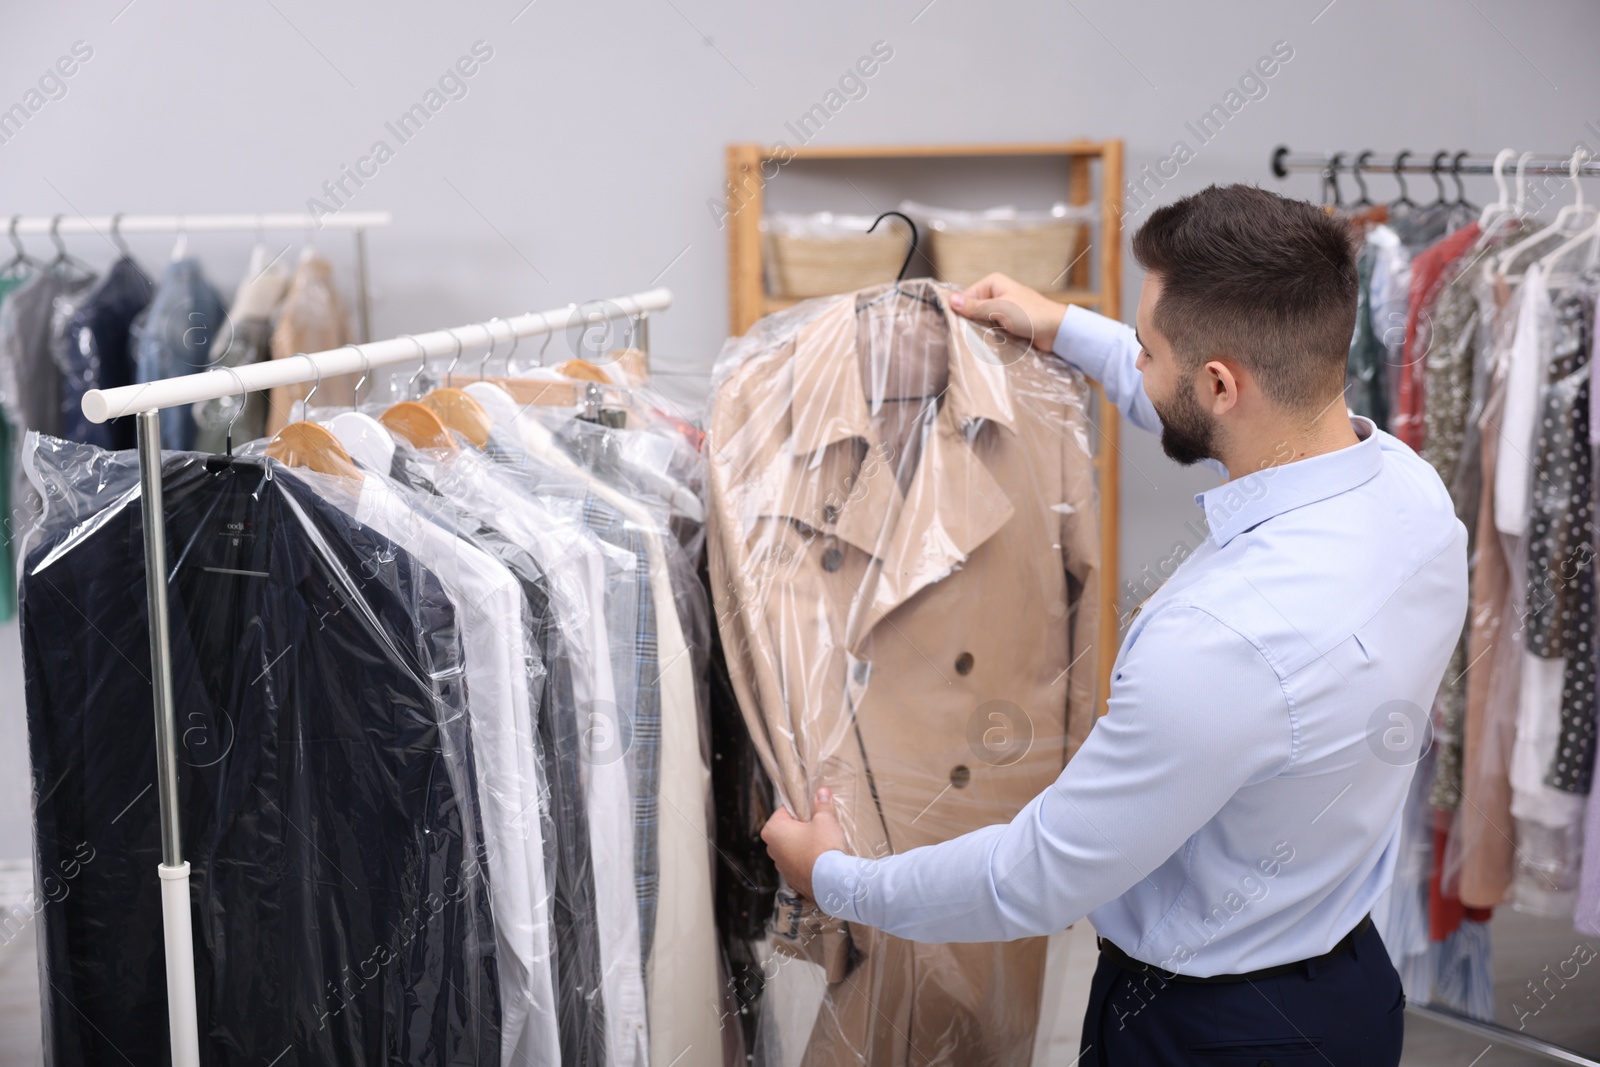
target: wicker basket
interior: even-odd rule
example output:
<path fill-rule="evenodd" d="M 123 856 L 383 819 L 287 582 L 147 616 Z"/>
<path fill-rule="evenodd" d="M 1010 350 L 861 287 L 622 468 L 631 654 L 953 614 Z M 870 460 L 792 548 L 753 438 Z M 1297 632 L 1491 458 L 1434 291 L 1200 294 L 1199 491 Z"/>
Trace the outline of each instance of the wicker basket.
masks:
<path fill-rule="evenodd" d="M 938 279 L 963 286 L 970 285 L 991 272 L 1001 272 L 1033 288 L 1048 291 L 1067 288 L 1066 272 L 1083 247 L 1086 235 L 1086 224 L 1078 220 L 1065 219 L 1031 224 L 1010 224 L 994 228 L 950 228 L 934 225 L 931 235 L 931 257 Z"/>
<path fill-rule="evenodd" d="M 764 233 L 769 291 L 775 297 L 799 299 L 853 291 L 892 281 L 897 275 L 909 249 L 908 234 L 901 225 L 883 226 L 876 234 L 842 233 L 836 236 L 803 235 L 772 230 Z"/>

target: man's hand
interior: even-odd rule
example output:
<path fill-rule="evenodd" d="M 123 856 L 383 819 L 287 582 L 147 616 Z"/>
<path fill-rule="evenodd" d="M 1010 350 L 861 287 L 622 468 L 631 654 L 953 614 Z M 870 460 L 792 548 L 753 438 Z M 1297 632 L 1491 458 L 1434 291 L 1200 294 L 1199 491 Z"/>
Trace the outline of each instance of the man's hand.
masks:
<path fill-rule="evenodd" d="M 845 837 L 835 815 L 831 793 L 825 786 L 818 789 L 810 821 L 797 820 L 786 808 L 781 808 L 766 822 L 761 835 L 771 857 L 789 886 L 802 896 L 814 900 L 812 885 L 812 871 L 817 859 L 826 851 L 846 849 Z"/>
<path fill-rule="evenodd" d="M 1052 300 L 1003 274 L 992 273 L 963 291 L 950 297 L 951 306 L 960 314 L 980 322 L 993 324 L 1042 351 L 1051 351 L 1067 307 Z"/>

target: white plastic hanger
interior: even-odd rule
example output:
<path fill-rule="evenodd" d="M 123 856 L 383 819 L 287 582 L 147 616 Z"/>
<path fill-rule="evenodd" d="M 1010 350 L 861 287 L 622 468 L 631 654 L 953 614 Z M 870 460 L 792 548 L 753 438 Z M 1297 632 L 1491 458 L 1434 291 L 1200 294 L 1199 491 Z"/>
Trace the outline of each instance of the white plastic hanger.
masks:
<path fill-rule="evenodd" d="M 397 447 L 389 430 L 373 417 L 358 410 L 361 390 L 370 373 L 370 363 L 356 344 L 343 346 L 354 350 L 364 359 L 364 373 L 355 386 L 352 410 L 335 414 L 326 424 L 328 428 L 356 461 L 366 468 L 384 474 L 388 473 Z"/>
<path fill-rule="evenodd" d="M 1504 163 L 1516 153 L 1512 148 L 1504 148 L 1496 154 L 1493 166 L 1493 178 L 1498 191 L 1498 200 L 1486 205 L 1479 216 L 1479 228 L 1486 233 L 1515 216 L 1509 200 L 1509 191 L 1503 172 Z"/>
<path fill-rule="evenodd" d="M 1561 208 L 1550 226 L 1518 242 L 1500 254 L 1495 268 L 1500 277 L 1521 277 L 1510 275 L 1511 268 L 1522 253 L 1552 239 L 1573 235 L 1588 229 L 1591 223 L 1600 218 L 1600 211 L 1590 205 L 1585 205 L 1578 170 L 1587 153 L 1581 149 L 1576 149 L 1569 164 L 1569 175 L 1575 190 L 1574 202 Z M 1523 202 L 1522 170 L 1527 158 L 1526 154 L 1518 163 L 1519 205 Z"/>

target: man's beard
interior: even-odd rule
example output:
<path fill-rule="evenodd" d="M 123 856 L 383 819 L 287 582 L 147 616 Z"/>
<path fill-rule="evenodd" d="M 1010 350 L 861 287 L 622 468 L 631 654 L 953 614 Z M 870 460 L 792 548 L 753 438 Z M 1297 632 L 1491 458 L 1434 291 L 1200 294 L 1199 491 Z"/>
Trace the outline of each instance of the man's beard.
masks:
<path fill-rule="evenodd" d="M 1179 385 L 1170 401 L 1164 405 L 1152 403 L 1163 424 L 1161 443 L 1164 452 L 1180 465 L 1189 466 L 1205 459 L 1215 458 L 1216 423 L 1201 407 L 1193 392 L 1191 384 L 1185 383 Z"/>

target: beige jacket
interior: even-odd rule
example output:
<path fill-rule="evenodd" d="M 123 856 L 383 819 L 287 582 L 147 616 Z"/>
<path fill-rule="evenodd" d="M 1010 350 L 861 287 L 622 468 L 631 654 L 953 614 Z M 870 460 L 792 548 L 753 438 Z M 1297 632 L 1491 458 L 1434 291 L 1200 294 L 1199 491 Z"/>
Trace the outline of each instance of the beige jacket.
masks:
<path fill-rule="evenodd" d="M 985 334 L 953 313 L 892 296 L 857 312 L 883 288 L 814 301 L 757 324 L 749 337 L 729 343 L 737 361 L 717 387 L 708 436 L 712 512 L 708 535 L 711 582 L 729 671 L 757 749 L 788 806 L 804 818 L 819 784 L 832 788 L 851 848 L 859 856 L 900 852 L 1009 819 L 1052 782 L 1088 732 L 1093 718 L 1095 609 L 1099 554 L 1085 382 L 1055 358 Z M 914 945 L 865 929 L 846 930 L 820 912 L 779 908 L 779 947 L 824 964 L 831 984 L 807 1054 L 809 1063 L 1015 1063 L 1031 1049 L 1044 956 L 1042 941 L 962 946 Z M 948 290 L 912 281 L 909 292 L 943 297 Z M 938 394 L 935 414 L 905 398 Z"/>
<path fill-rule="evenodd" d="M 271 338 L 271 358 L 280 359 L 338 348 L 352 341 L 347 310 L 334 285 L 332 264 L 325 258 L 314 254 L 301 259 L 296 268 Z M 360 374 L 328 377 L 322 381 L 270 389 L 266 434 L 272 437 L 297 415 L 293 407 L 316 387 L 312 407 L 350 406 L 354 399 L 354 388 Z"/>

